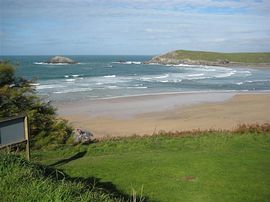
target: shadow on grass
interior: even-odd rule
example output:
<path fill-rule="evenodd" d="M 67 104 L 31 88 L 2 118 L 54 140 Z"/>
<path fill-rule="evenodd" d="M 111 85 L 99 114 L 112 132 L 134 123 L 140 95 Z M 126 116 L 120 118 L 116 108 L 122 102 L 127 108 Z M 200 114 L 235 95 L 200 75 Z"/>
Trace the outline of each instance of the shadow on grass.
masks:
<path fill-rule="evenodd" d="M 68 163 L 74 160 L 76 160 L 83 157 L 87 152 L 88 151 L 84 151 L 80 152 L 68 158 L 60 160 L 54 163 L 49 165 L 50 166 L 60 166 Z"/>
<path fill-rule="evenodd" d="M 100 189 L 109 194 L 114 198 L 117 198 L 122 200 L 120 201 L 145 202 L 150 201 L 147 197 L 143 196 L 140 196 L 140 193 L 132 195 L 129 195 L 121 191 L 111 182 L 104 182 L 100 181 L 103 179 L 99 178 L 93 177 L 84 178 L 79 177 L 75 178 L 71 178 L 76 182 L 80 182 L 85 184 L 90 187 L 94 187 L 95 188 Z"/>
<path fill-rule="evenodd" d="M 72 161 L 84 157 L 87 152 L 88 151 L 84 151 L 76 154 L 68 158 L 60 160 L 48 166 L 40 165 L 37 166 L 42 169 L 44 173 L 45 176 L 57 181 L 60 180 L 65 180 L 76 183 L 82 183 L 85 188 L 84 192 L 90 189 L 99 190 L 108 194 L 112 197 L 115 198 L 119 199 L 119 201 L 126 201 L 145 202 L 150 201 L 148 197 L 142 196 L 137 196 L 137 194 L 129 195 L 121 191 L 111 182 L 102 182 L 102 178 L 97 178 L 92 176 L 87 178 L 77 177 L 71 177 L 64 172 L 63 170 L 57 169 L 51 166 L 56 166 L 63 165 Z"/>
<path fill-rule="evenodd" d="M 108 194 L 113 198 L 117 199 L 120 201 L 141 202 L 145 202 L 150 201 L 148 197 L 142 196 L 135 194 L 130 195 L 125 193 L 118 189 L 117 188 L 112 182 L 102 182 L 102 178 L 97 178 L 92 176 L 87 178 L 77 177 L 71 177 L 61 170 L 53 168 L 54 167 L 46 166 L 47 167 L 42 166 L 44 170 L 44 174 L 45 176 L 50 178 L 50 179 L 58 181 L 59 180 L 64 180 L 75 183 L 82 183 L 84 186 L 83 192 L 85 191 L 92 190 L 96 190 L 104 192 Z"/>

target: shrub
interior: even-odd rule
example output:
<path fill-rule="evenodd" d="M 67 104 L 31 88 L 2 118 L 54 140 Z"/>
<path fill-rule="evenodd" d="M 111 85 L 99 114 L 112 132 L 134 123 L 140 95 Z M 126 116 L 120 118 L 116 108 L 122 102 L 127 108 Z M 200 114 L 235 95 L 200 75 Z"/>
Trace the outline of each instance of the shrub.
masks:
<path fill-rule="evenodd" d="M 265 133 L 270 132 L 270 125 L 269 123 L 265 123 L 263 124 L 242 124 L 238 125 L 238 126 L 234 131 L 234 132 L 241 133 Z"/>
<path fill-rule="evenodd" d="M 0 118 L 3 118 L 21 115 L 27 115 L 29 119 L 30 130 L 32 145 L 33 146 L 41 147 L 50 144 L 48 143 L 58 144 L 62 144 L 66 143 L 71 136 L 73 130 L 71 126 L 67 121 L 62 119 L 58 119 L 56 115 L 56 109 L 50 103 L 43 100 L 37 95 L 35 87 L 31 85 L 31 81 L 15 76 L 15 70 L 14 66 L 7 62 L 0 62 Z"/>

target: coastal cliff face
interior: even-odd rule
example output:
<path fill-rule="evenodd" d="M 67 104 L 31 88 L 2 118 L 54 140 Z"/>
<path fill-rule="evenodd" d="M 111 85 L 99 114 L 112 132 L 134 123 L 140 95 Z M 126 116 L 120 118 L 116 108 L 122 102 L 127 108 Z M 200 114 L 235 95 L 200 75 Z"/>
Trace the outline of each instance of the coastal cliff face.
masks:
<path fill-rule="evenodd" d="M 212 52 L 194 51 L 178 50 L 167 53 L 163 55 L 153 57 L 150 61 L 144 62 L 147 64 L 155 63 L 159 64 L 168 65 L 166 64 L 176 65 L 180 64 L 195 65 L 219 66 L 240 66 L 242 65 L 247 66 L 270 67 L 270 53 L 222 53 Z"/>
<path fill-rule="evenodd" d="M 73 60 L 69 58 L 61 56 L 55 56 L 53 57 L 47 62 L 50 63 L 56 64 L 59 63 L 74 64 L 78 63 Z"/>

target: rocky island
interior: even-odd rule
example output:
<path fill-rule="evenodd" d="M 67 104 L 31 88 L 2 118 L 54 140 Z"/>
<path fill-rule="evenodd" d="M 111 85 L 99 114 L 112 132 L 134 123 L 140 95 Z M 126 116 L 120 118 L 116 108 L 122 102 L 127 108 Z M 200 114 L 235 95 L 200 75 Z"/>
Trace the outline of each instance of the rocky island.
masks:
<path fill-rule="evenodd" d="M 234 67 L 232 66 L 255 67 L 266 67 L 270 68 L 270 53 L 222 53 L 216 52 L 194 51 L 180 50 L 176 50 L 162 55 L 153 57 L 150 61 L 144 62 L 147 64 L 155 63 L 159 64 L 168 65 L 177 65 L 181 64 L 192 65 L 198 65 L 217 66 Z"/>
<path fill-rule="evenodd" d="M 47 63 L 52 64 L 57 64 L 61 63 L 68 64 L 74 64 L 79 63 L 67 57 L 59 56 L 55 56 L 53 57 L 47 61 Z"/>

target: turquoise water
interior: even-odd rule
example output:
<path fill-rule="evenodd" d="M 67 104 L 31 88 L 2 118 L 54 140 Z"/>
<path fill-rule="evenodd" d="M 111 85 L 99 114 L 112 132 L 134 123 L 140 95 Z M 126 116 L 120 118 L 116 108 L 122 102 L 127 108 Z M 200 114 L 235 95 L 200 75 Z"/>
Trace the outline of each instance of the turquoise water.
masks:
<path fill-rule="evenodd" d="M 144 64 L 141 62 L 149 60 L 152 56 L 67 56 L 79 62 L 80 63 L 71 65 L 63 64 L 54 65 L 45 63 L 51 56 L 0 56 L 0 59 L 10 60 L 14 64 L 18 63 L 17 72 L 18 75 L 34 80 L 33 84 L 36 88 L 39 94 L 52 100 L 57 101 L 68 101 L 86 99 L 97 99 L 148 94 L 178 92 L 192 92 L 241 91 L 270 91 L 270 70 L 262 69 L 254 69 L 242 67 L 236 68 L 215 67 L 207 66 L 168 66 L 153 64 Z"/>

